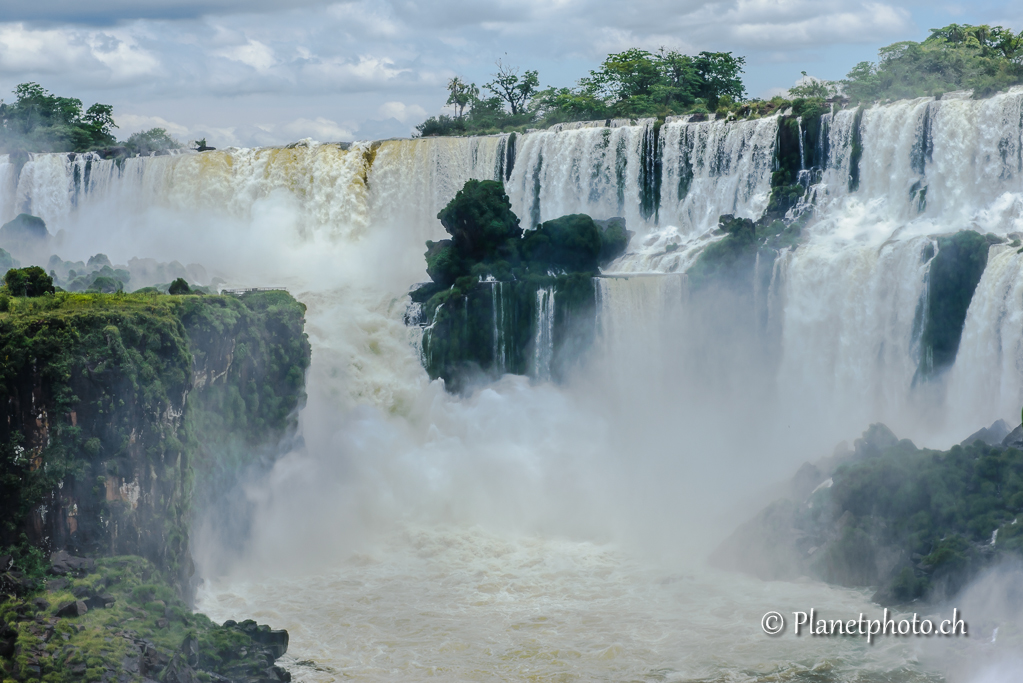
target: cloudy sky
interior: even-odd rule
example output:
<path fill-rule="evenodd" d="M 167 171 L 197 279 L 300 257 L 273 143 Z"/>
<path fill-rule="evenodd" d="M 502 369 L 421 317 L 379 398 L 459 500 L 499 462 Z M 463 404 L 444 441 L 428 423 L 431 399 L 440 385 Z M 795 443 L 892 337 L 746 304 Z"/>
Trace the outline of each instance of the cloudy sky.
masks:
<path fill-rule="evenodd" d="M 9 101 L 15 84 L 34 80 L 55 93 L 113 105 L 121 139 L 134 131 L 161 125 L 183 141 L 204 137 L 214 146 L 278 144 L 309 137 L 322 141 L 366 139 L 408 135 L 414 125 L 443 110 L 446 80 L 455 74 L 478 83 L 486 82 L 496 60 L 540 71 L 541 85 L 571 86 L 610 53 L 632 47 L 728 51 L 747 56 L 746 85 L 751 96 L 769 96 L 794 84 L 802 69 L 820 78 L 840 79 L 856 62 L 875 58 L 877 48 L 899 40 L 923 40 L 930 28 L 954 22 L 997 24 L 1023 30 L 1023 3 L 987 0 L 959 4 L 919 0 L 880 1 L 838 0 L 478 0 L 134 0 L 4 0 L 0 5 L 0 95 Z"/>

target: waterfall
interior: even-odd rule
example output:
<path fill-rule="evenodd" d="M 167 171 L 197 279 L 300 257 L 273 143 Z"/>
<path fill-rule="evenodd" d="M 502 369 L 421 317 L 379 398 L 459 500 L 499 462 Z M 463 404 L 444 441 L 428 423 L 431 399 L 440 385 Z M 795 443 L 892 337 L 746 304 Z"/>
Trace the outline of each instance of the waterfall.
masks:
<path fill-rule="evenodd" d="M 469 178 L 502 180 L 523 228 L 567 213 L 584 212 L 600 218 L 622 215 L 635 234 L 627 254 L 608 267 L 605 274 L 662 276 L 661 280 L 602 278 L 597 284 L 599 325 L 604 345 L 656 321 L 627 323 L 649 307 L 658 287 L 673 289 L 707 246 L 723 237 L 714 229 L 721 213 L 758 219 L 768 207 L 780 117 L 695 121 L 671 116 L 659 127 L 653 120 L 576 122 L 522 134 L 338 144 L 298 143 L 285 147 L 225 150 L 112 160 L 93 154 L 32 154 L 22 163 L 0 154 L 0 220 L 26 210 L 45 219 L 63 257 L 87 258 L 73 249 L 127 249 L 149 216 L 172 217 L 181 225 L 197 223 L 209 234 L 260 221 L 254 242 L 276 235 L 294 245 L 329 245 L 341 255 L 358 242 L 377 240 L 395 274 L 395 291 L 423 278 L 422 242 L 446 236 L 435 215 Z M 1015 239 L 1023 229 L 1023 88 L 979 100 L 952 94 L 833 111 L 823 116 L 816 142 L 802 139 L 808 122 L 799 121 L 802 181 L 809 189 L 791 215 L 808 212 L 800 243 L 787 247 L 771 265 L 758 256 L 754 295 L 763 327 L 779 340 L 778 391 L 811 409 L 847 414 L 845 422 L 884 419 L 907 425 L 925 393 L 974 427 L 982 413 L 1014 420 L 1022 384 L 1010 323 L 1018 305 L 1011 284 L 1020 265 L 1013 249 L 998 245 L 970 306 L 958 359 L 947 379 L 947 395 L 914 380 L 919 361 L 920 316 L 926 304 L 928 263 L 923 251 L 939 237 L 965 228 Z M 553 340 L 553 292 L 539 292 L 536 304 L 538 324 L 531 371 L 546 377 Z M 493 358 L 504 371 L 513 351 L 499 332 L 507 312 L 501 284 L 493 285 Z"/>
<path fill-rule="evenodd" d="M 1023 256 L 1015 246 L 997 245 L 991 248 L 987 267 L 978 286 L 968 311 L 958 354 L 949 380 L 948 405 L 950 414 L 963 416 L 978 425 L 991 422 L 993 416 L 1006 417 L 1011 425 L 1018 421 L 1020 408 L 1023 403 L 1023 277 Z"/>
<path fill-rule="evenodd" d="M 589 122 L 572 128 L 565 126 L 523 134 L 516 139 L 516 162 L 506 186 L 514 212 L 519 216 L 524 228 L 567 214 L 585 213 L 597 218 L 624 216 L 632 230 L 648 225 L 649 221 L 642 215 L 641 200 L 643 185 L 641 177 L 644 141 L 654 120 L 648 119 L 632 125 L 625 121 L 612 122 L 611 126 Z"/>
<path fill-rule="evenodd" d="M 553 286 L 539 288 L 536 293 L 536 328 L 534 342 L 534 352 L 533 375 L 536 379 L 547 380 L 551 379 L 551 366 L 553 358 L 554 340 L 555 291 Z"/>

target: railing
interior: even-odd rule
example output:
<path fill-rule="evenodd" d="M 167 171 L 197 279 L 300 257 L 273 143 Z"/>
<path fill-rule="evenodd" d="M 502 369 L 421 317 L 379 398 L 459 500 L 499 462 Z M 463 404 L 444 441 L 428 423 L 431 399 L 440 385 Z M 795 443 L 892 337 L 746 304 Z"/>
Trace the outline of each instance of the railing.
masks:
<path fill-rule="evenodd" d="M 288 291 L 286 287 L 280 286 L 271 286 L 267 287 L 232 288 L 224 288 L 218 291 L 221 294 L 232 294 L 239 295 L 251 292 L 264 291 Z"/>

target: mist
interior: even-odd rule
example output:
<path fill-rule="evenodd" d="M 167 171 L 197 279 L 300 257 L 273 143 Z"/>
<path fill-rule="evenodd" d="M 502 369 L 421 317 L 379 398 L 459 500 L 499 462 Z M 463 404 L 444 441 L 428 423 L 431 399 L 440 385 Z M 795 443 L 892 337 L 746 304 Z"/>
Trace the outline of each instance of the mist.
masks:
<path fill-rule="evenodd" d="M 135 256 L 198 263 L 229 286 L 285 286 L 305 305 L 313 353 L 298 433 L 271 465 L 248 472 L 224 505 L 198 512 L 191 549 L 204 580 L 199 607 L 218 620 L 244 612 L 290 629 L 302 680 L 329 680 L 350 668 L 371 678 L 486 677 L 524 678 L 578 671 L 584 676 L 639 677 L 666 670 L 677 678 L 812 675 L 828 660 L 834 680 L 899 673 L 907 680 L 926 680 L 937 669 L 970 681 L 967 664 L 985 656 L 969 648 L 947 660 L 916 642 L 770 639 L 757 626 L 765 611 L 819 608 L 840 616 L 879 611 L 868 593 L 811 582 L 766 582 L 707 569 L 704 558 L 737 525 L 768 503 L 802 463 L 822 458 L 878 420 L 923 446 L 948 446 L 999 417 L 1015 417 L 1013 380 L 992 387 L 990 319 L 1015 310 L 1007 286 L 1018 259 L 1006 244 L 992 247 L 992 264 L 977 287 L 991 310 L 971 309 L 964 324 L 961 363 L 927 386 L 917 385 L 916 311 L 927 287 L 926 248 L 959 221 L 1008 235 L 1016 183 L 988 168 L 988 185 L 970 196 L 949 194 L 915 215 L 903 187 L 889 191 L 890 146 L 907 158 L 916 138 L 906 134 L 887 147 L 864 140 L 861 195 L 847 190 L 849 112 L 836 112 L 829 133 L 835 157 L 815 190 L 818 202 L 804 242 L 783 252 L 762 276 L 754 305 L 726 287 L 691 295 L 682 272 L 702 246 L 715 240 L 717 215 L 756 215 L 767 206 L 775 121 L 664 125 L 676 140 L 704 141 L 677 154 L 706 164 L 686 194 L 662 184 L 659 217 L 640 213 L 639 151 L 648 124 L 615 128 L 615 154 L 603 148 L 600 128 L 539 133 L 524 146 L 506 187 L 517 212 L 547 218 L 562 212 L 627 213 L 633 246 L 598 282 L 598 341 L 561 384 L 509 375 L 454 396 L 422 369 L 417 328 L 403 324 L 409 287 L 425 279 L 424 242 L 445 237 L 435 215 L 467 179 L 501 177 L 504 137 L 383 142 L 379 145 L 303 145 L 127 160 L 122 170 L 94 160 L 89 190 L 68 189 L 72 160 L 41 156 L 23 171 L 0 218 L 23 206 L 63 233 L 59 256 L 79 260 L 101 251 L 120 264 Z M 933 182 L 956 185 L 962 154 L 985 155 L 995 134 L 956 147 L 935 145 Z M 897 104 L 873 109 L 865 119 L 875 134 L 911 127 L 923 111 Z M 985 116 L 991 130 L 1010 127 L 992 105 L 942 101 L 949 123 Z M 995 680 L 1017 664 L 1005 659 L 981 674 Z M 997 342 L 1008 350 L 1021 333 L 1006 330 Z M 978 587 L 972 611 L 991 615 Z M 999 107 L 1019 106 L 1018 94 L 1000 96 Z M 711 171 L 714 160 L 727 160 L 727 175 Z M 587 159 L 593 174 L 578 173 L 577 159 Z M 224 544 L 224 529 L 245 533 Z"/>

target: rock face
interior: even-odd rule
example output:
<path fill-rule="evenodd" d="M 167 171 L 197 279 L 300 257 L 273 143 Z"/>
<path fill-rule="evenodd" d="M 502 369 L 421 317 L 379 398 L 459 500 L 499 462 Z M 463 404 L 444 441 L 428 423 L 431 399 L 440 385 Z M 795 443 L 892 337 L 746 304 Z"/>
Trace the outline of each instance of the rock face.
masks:
<path fill-rule="evenodd" d="M 884 425 L 873 424 L 850 449 L 840 448 L 829 458 L 802 467 L 790 485 L 789 495 L 772 503 L 723 542 L 711 557 L 715 565 L 747 572 L 765 579 L 795 579 L 806 575 L 837 585 L 876 588 L 874 599 L 884 604 L 897 604 L 919 599 L 939 599 L 956 595 L 974 575 L 1001 558 L 1023 554 L 1023 527 L 1018 518 L 1023 502 L 1023 453 L 1012 439 L 1023 431 L 1019 428 L 995 446 L 989 443 L 1008 427 L 997 422 L 946 452 L 919 449 L 909 440 L 900 440 Z"/>
<path fill-rule="evenodd" d="M 8 451 L 0 462 L 0 547 L 15 544 L 23 533 L 31 544 L 55 552 L 52 574 L 72 577 L 83 570 L 73 555 L 141 555 L 178 578 L 184 595 L 193 569 L 188 551 L 188 530 L 197 491 L 208 499 L 212 485 L 228 484 L 246 458 L 260 457 L 262 444 L 276 444 L 294 428 L 296 411 L 304 401 L 304 373 L 309 361 L 309 346 L 303 331 L 304 307 L 282 291 L 232 296 L 96 295 L 91 306 L 72 305 L 72 295 L 58 294 L 50 306 L 37 308 L 28 300 L 16 300 L 11 313 L 0 314 L 0 343 L 7 351 L 7 360 L 0 372 L 0 444 Z M 249 446 L 225 452 L 229 441 Z"/>

